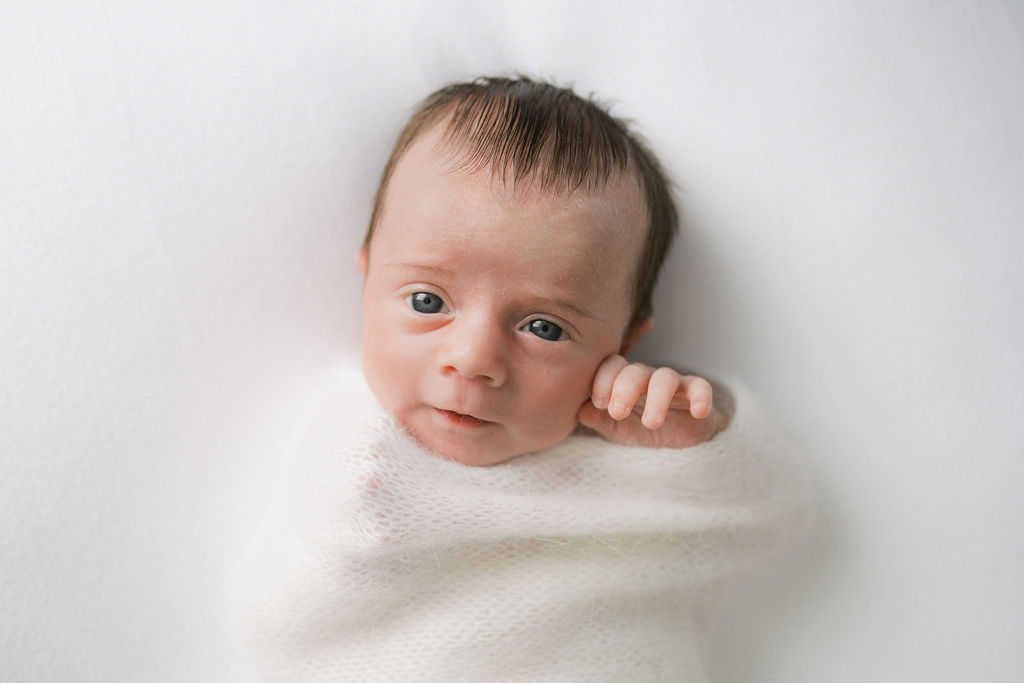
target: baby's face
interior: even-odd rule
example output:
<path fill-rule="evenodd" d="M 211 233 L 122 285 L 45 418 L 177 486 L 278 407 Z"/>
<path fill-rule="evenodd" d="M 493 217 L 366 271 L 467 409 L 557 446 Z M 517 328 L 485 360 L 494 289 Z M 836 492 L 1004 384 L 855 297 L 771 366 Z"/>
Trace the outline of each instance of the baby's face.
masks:
<path fill-rule="evenodd" d="M 419 137 L 397 164 L 390 182 L 365 267 L 363 367 L 368 383 L 380 401 L 422 445 L 445 457 L 469 465 L 491 465 L 559 443 L 573 431 L 600 362 L 620 349 L 631 313 L 630 287 L 642 245 L 646 216 L 642 197 L 633 177 L 616 178 L 602 192 L 558 197 L 530 188 L 511 190 L 493 179 L 488 168 L 473 172 L 455 168 L 436 149 L 438 129 Z"/>

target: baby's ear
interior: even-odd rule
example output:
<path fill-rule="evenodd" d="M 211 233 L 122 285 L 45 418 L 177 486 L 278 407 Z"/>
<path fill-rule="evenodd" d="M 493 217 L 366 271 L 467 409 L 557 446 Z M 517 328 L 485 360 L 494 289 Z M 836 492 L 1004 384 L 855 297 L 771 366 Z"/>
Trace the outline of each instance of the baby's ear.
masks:
<path fill-rule="evenodd" d="M 357 263 L 359 268 L 364 276 L 365 277 L 367 273 L 368 263 L 368 250 L 364 247 L 359 250 L 357 257 Z"/>
<path fill-rule="evenodd" d="M 624 337 L 620 351 L 621 356 L 626 356 L 628 353 L 636 344 L 640 339 L 654 328 L 654 322 L 652 318 L 648 317 L 640 320 L 633 324 Z"/>

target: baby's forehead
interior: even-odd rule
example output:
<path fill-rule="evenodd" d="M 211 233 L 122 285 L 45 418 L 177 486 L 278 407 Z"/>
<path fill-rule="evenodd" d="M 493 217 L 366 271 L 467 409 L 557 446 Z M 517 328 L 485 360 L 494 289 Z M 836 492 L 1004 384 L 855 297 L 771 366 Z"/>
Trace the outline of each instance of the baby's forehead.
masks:
<path fill-rule="evenodd" d="M 398 160 L 385 197 L 383 215 L 398 219 L 410 230 L 420 234 L 428 225 L 432 231 L 442 230 L 445 239 L 468 240 L 498 212 L 516 216 L 520 230 L 541 224 L 550 228 L 544 233 L 530 232 L 554 247 L 569 248 L 561 227 L 574 226 L 572 244 L 573 256 L 585 258 L 587 253 L 602 252 L 601 261 L 605 266 L 619 254 L 634 264 L 647 233 L 647 210 L 639 180 L 628 170 L 611 173 L 603 182 L 574 186 L 545 179 L 540 165 L 524 175 L 484 157 L 472 156 L 463 142 L 446 137 L 444 127 L 436 126 L 412 141 Z M 393 220 L 384 220 L 383 230 L 395 229 Z M 506 223 L 502 228 L 516 230 L 515 225 Z"/>

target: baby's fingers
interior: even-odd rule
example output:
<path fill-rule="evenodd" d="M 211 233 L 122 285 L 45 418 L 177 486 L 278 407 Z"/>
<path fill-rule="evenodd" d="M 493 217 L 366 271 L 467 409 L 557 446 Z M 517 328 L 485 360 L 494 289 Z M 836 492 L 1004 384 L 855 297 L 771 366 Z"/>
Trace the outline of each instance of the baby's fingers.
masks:
<path fill-rule="evenodd" d="M 706 379 L 695 376 L 684 376 L 680 378 L 681 392 L 689 402 L 689 412 L 695 419 L 704 419 L 711 413 L 713 405 L 713 390 L 711 385 Z"/>
<path fill-rule="evenodd" d="M 617 353 L 603 360 L 596 373 L 591 392 L 591 401 L 596 408 L 603 410 L 607 408 L 611 398 L 614 382 L 620 371 L 628 365 L 628 361 L 622 356 Z"/>
<path fill-rule="evenodd" d="M 666 367 L 662 367 L 654 371 L 649 380 L 643 413 L 641 420 L 643 425 L 649 429 L 658 429 L 664 424 L 669 410 L 673 407 L 673 401 L 682 381 L 682 377 L 673 369 Z"/>
<path fill-rule="evenodd" d="M 622 420 L 628 417 L 641 394 L 647 391 L 652 371 L 648 366 L 640 363 L 632 363 L 621 369 L 614 381 L 607 409 L 608 414 L 615 420 Z"/>

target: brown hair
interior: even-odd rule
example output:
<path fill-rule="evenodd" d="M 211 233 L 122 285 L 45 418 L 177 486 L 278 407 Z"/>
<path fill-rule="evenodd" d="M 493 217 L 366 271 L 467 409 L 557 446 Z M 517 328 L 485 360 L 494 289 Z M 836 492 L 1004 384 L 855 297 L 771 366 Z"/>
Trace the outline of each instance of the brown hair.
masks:
<path fill-rule="evenodd" d="M 373 211 L 363 245 L 368 250 L 381 212 L 387 185 L 401 156 L 419 136 L 444 119 L 448 121 L 443 141 L 458 148 L 463 165 L 474 168 L 489 163 L 494 174 L 517 181 L 530 179 L 540 183 L 541 190 L 571 192 L 581 188 L 591 191 L 600 190 L 615 172 L 634 172 L 645 198 L 648 220 L 646 239 L 632 287 L 632 325 L 651 315 L 653 291 L 659 271 L 677 229 L 678 217 L 666 177 L 656 157 L 624 121 L 611 116 L 603 106 L 591 99 L 581 98 L 570 89 L 520 76 L 516 78 L 486 77 L 446 86 L 430 95 L 419 105 L 402 131 L 386 165 L 374 201 Z"/>

